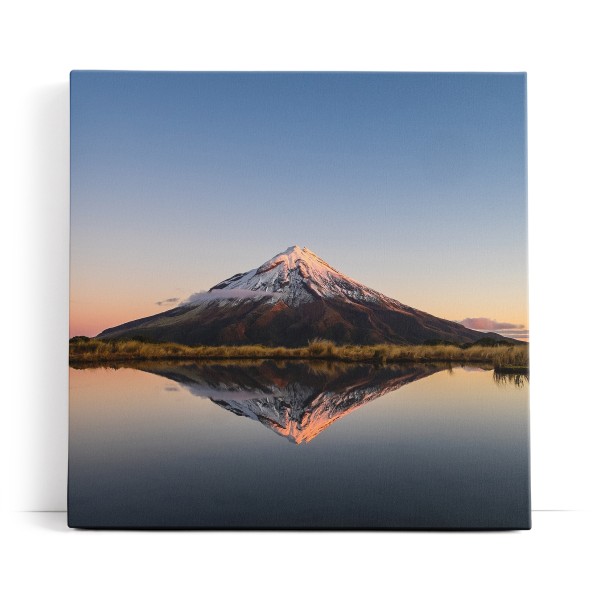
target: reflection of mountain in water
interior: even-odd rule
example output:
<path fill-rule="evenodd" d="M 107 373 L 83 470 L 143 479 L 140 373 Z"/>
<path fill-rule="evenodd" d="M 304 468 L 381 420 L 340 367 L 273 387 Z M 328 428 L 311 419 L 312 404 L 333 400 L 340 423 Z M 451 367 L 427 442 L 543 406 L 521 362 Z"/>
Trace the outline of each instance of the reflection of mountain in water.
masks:
<path fill-rule="evenodd" d="M 220 406 L 236 414 L 257 420 L 277 433 L 298 444 L 312 440 L 335 421 L 363 405 L 402 386 L 438 372 L 442 367 L 430 364 L 414 364 L 389 367 L 376 367 L 372 365 L 352 365 L 338 364 L 332 367 L 322 363 L 266 361 L 247 365 L 238 365 L 211 363 L 164 364 L 148 366 L 143 370 L 163 376 L 179 383 L 195 395 L 207 397 Z"/>

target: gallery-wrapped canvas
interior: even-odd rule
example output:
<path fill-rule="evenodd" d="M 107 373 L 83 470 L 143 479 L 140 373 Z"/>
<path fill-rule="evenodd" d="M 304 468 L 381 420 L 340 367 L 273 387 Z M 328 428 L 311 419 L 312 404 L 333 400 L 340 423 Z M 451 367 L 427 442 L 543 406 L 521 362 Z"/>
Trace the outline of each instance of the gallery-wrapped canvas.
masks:
<path fill-rule="evenodd" d="M 526 529 L 530 528 L 527 284 L 526 76 L 521 73 L 138 72 L 74 71 L 71 75 L 71 239 L 69 525 L 77 528 L 278 529 Z"/>

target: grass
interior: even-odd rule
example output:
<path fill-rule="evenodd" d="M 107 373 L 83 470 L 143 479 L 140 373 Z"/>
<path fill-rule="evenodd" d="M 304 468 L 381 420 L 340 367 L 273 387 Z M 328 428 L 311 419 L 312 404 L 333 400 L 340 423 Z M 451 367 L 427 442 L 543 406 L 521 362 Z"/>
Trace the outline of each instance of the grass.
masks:
<path fill-rule="evenodd" d="M 495 371 L 515 374 L 528 372 L 528 345 L 490 345 L 486 344 L 456 345 L 402 345 L 382 344 L 366 346 L 348 345 L 337 345 L 327 340 L 313 340 L 307 346 L 298 348 L 278 347 L 268 347 L 260 345 L 230 346 L 189 346 L 173 343 L 156 343 L 133 340 L 102 340 L 83 338 L 72 338 L 69 347 L 69 356 L 71 364 L 150 360 L 197 359 L 221 360 L 238 359 L 295 359 L 352 362 L 372 362 L 378 364 L 406 362 L 448 362 L 493 364 Z"/>

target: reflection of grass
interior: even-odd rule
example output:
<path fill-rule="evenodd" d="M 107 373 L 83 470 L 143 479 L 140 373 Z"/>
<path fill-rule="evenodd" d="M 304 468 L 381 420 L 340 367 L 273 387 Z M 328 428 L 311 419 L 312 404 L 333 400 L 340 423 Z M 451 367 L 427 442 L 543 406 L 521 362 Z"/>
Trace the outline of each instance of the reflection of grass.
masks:
<path fill-rule="evenodd" d="M 494 370 L 494 380 L 497 384 L 502 385 L 512 384 L 517 387 L 522 387 L 529 382 L 529 374 L 527 373 L 504 372 L 500 370 Z"/>
<path fill-rule="evenodd" d="M 401 345 L 381 344 L 369 346 L 337 345 L 327 340 L 314 340 L 304 347 L 297 348 L 277 347 L 273 348 L 259 345 L 235 346 L 188 346 L 172 343 L 157 343 L 129 340 L 102 340 L 82 338 L 74 338 L 70 344 L 70 363 L 94 363 L 124 361 L 179 359 L 313 359 L 329 361 L 388 363 L 401 362 L 432 362 L 485 363 L 492 364 L 496 370 L 504 372 L 523 373 L 527 371 L 528 359 L 528 345 L 501 345 L 497 346 L 473 344 L 466 347 L 451 345 Z"/>

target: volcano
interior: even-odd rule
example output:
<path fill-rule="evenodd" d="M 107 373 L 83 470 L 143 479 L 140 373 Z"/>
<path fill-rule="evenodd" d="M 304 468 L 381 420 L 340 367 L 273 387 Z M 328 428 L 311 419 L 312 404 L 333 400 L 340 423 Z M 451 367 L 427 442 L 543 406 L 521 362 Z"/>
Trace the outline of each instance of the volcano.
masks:
<path fill-rule="evenodd" d="M 404 344 L 417 344 L 434 341 L 469 343 L 485 338 L 513 342 L 497 334 L 477 332 L 455 322 L 440 318 L 403 304 L 344 275 L 307 248 L 291 246 L 257 268 L 233 276 L 215 285 L 207 292 L 195 294 L 176 308 L 107 329 L 96 337 L 103 339 L 139 339 L 158 342 L 175 342 L 190 345 L 238 345 L 257 344 L 293 347 L 303 346 L 315 338 L 330 340 L 338 344 L 372 345 L 381 343 Z"/>

